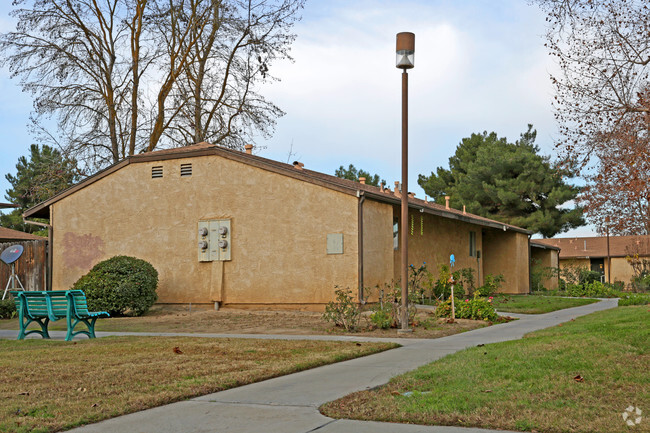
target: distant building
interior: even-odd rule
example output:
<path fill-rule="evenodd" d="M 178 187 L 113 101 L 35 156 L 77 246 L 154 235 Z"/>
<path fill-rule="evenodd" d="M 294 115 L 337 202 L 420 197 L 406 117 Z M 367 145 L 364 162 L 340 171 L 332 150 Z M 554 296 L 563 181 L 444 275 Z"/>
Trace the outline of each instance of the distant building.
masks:
<path fill-rule="evenodd" d="M 560 248 L 559 260 L 560 268 L 569 267 L 586 267 L 601 274 L 603 281 L 612 283 L 620 281 L 628 285 L 634 275 L 632 267 L 626 258 L 637 255 L 642 258 L 650 259 L 650 236 L 625 236 L 558 238 L 534 240 L 538 243 Z"/>

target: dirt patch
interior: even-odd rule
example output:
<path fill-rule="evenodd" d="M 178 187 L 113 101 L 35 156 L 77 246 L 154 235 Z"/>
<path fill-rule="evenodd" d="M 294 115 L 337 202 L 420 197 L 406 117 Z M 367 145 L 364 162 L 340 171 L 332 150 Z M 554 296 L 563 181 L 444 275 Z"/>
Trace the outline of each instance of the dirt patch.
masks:
<path fill-rule="evenodd" d="M 230 333 L 235 334 L 281 334 L 304 335 L 352 335 L 374 337 L 398 337 L 396 329 L 375 329 L 365 317 L 361 320 L 361 332 L 349 333 L 323 320 L 321 313 L 300 311 L 259 311 L 228 309 L 214 310 L 194 310 L 190 312 L 188 307 L 168 306 L 156 305 L 143 317 L 114 318 L 97 321 L 96 331 L 166 332 Z M 405 338 L 437 338 L 487 326 L 488 322 L 467 320 L 458 320 L 454 323 L 448 323 L 443 319 L 437 319 L 429 312 L 419 312 L 416 318 L 417 325 L 412 333 L 398 335 Z"/>

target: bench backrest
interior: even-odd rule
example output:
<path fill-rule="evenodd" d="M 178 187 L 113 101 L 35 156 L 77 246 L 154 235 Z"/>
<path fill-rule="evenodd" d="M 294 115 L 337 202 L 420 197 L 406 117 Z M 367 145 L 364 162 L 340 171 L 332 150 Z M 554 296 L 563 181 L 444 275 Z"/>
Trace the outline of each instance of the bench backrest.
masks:
<path fill-rule="evenodd" d="M 68 300 L 66 296 L 66 291 L 12 291 L 17 309 L 21 308 L 21 298 L 22 300 L 22 307 L 27 315 L 33 317 L 49 317 L 51 321 L 60 318 L 66 317 L 68 304 Z"/>
<path fill-rule="evenodd" d="M 79 290 L 69 290 L 66 295 L 69 302 L 73 309 L 72 311 L 79 316 L 88 316 L 88 309 L 86 297 L 83 291 Z"/>

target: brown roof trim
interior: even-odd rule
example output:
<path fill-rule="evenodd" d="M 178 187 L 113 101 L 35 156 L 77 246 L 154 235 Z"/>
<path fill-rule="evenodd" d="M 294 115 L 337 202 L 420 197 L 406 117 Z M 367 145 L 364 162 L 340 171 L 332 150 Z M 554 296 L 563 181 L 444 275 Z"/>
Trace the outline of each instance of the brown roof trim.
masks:
<path fill-rule="evenodd" d="M 11 208 L 19 208 L 20 206 L 20 205 L 9 203 L 0 203 L 0 209 Z"/>
<path fill-rule="evenodd" d="M 47 241 L 47 238 L 20 231 L 15 230 L 4 227 L 0 227 L 0 242 L 25 241 Z"/>
<path fill-rule="evenodd" d="M 534 248 L 547 249 L 551 249 L 559 251 L 561 251 L 561 248 L 557 246 L 540 243 L 533 240 L 531 240 L 530 245 Z"/>
<path fill-rule="evenodd" d="M 76 185 L 63 191 L 46 201 L 26 211 L 23 217 L 32 217 L 49 218 L 48 209 L 50 205 L 118 170 L 131 163 L 150 162 L 204 156 L 216 155 L 231 160 L 307 182 L 350 195 L 364 194 L 369 198 L 378 201 L 393 204 L 400 204 L 400 199 L 392 193 L 380 192 L 380 188 L 306 169 L 298 170 L 292 165 L 203 142 L 192 146 L 156 151 L 132 156 L 101 171 L 87 178 Z M 470 214 L 464 214 L 460 211 L 455 209 L 448 209 L 435 203 L 409 198 L 409 208 L 422 209 L 427 213 L 496 229 L 501 230 L 505 229 L 527 234 L 533 233 L 518 227 Z"/>

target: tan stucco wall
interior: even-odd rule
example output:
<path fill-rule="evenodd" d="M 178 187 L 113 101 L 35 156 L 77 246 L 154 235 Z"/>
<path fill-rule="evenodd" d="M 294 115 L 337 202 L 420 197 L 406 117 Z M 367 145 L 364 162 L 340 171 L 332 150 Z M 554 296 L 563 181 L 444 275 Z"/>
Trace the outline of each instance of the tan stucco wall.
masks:
<path fill-rule="evenodd" d="M 67 289 L 96 263 L 116 255 L 131 255 L 150 261 L 159 272 L 159 302 L 174 303 L 222 301 L 227 304 L 249 303 L 272 304 L 323 304 L 333 299 L 334 284 L 353 289 L 356 295 L 358 265 L 357 256 L 357 198 L 295 179 L 215 156 L 131 164 L 53 204 L 54 244 L 53 289 Z M 197 256 L 197 224 L 200 219 L 231 218 L 232 261 L 199 263 Z M 326 251 L 327 233 L 344 233 L 344 254 L 328 255 Z M 193 163 L 193 176 L 180 178 L 180 163 Z M 151 179 L 151 166 L 163 166 L 164 178 Z"/>
<path fill-rule="evenodd" d="M 626 287 L 630 286 L 632 277 L 635 275 L 631 266 L 624 257 L 611 257 L 611 274 L 609 272 L 609 266 L 607 258 L 604 258 L 604 271 L 605 281 L 609 281 L 607 277 L 611 275 L 611 284 L 617 281 L 622 281 Z M 585 267 L 591 270 L 591 264 L 590 259 L 584 258 L 578 259 L 560 259 L 560 265 L 561 269 L 568 267 Z"/>
<path fill-rule="evenodd" d="M 485 273 L 495 275 L 501 274 L 505 277 L 501 290 L 502 293 L 529 293 L 530 280 L 529 279 L 529 260 L 528 237 L 526 234 L 512 231 L 504 231 L 493 229 L 485 229 L 483 233 L 483 255 L 482 259 Z"/>
<path fill-rule="evenodd" d="M 558 264 L 559 258 L 557 250 L 550 249 L 536 248 L 532 247 L 531 250 L 532 268 L 539 267 L 546 269 L 550 268 L 554 269 L 555 275 L 542 279 L 541 283 L 542 287 L 548 290 L 556 290 L 559 286 L 559 277 L 557 274 Z"/>
<path fill-rule="evenodd" d="M 392 235 L 393 223 L 393 210 L 391 205 L 369 200 L 365 200 L 363 204 L 363 251 L 364 285 L 372 295 L 371 301 L 376 300 L 379 292 L 376 287 L 383 288 L 385 284 L 390 283 L 393 278 L 393 239 Z M 364 296 L 368 296 L 367 292 Z"/>
<path fill-rule="evenodd" d="M 476 257 L 469 257 L 469 232 L 473 230 L 476 234 L 476 249 L 482 251 L 481 227 L 473 224 L 420 212 L 416 210 L 409 210 L 408 252 L 409 263 L 417 267 L 426 262 L 427 268 L 437 278 L 439 265 L 444 264 L 449 265 L 451 253 L 455 255 L 455 263 L 454 270 L 459 270 L 465 268 L 470 268 L 474 269 L 475 284 L 480 286 L 479 273 L 482 280 L 483 274 L 482 260 L 477 261 Z M 399 248 L 394 251 L 394 280 L 399 283 L 401 277 L 401 253 Z M 396 205 L 393 209 L 394 217 L 400 218 L 400 208 Z M 413 230 L 411 235 L 411 217 L 413 222 Z"/>

